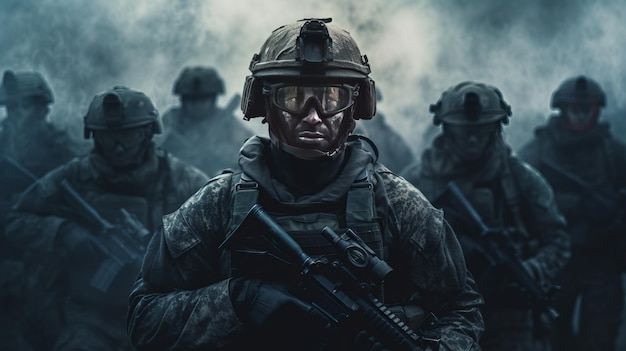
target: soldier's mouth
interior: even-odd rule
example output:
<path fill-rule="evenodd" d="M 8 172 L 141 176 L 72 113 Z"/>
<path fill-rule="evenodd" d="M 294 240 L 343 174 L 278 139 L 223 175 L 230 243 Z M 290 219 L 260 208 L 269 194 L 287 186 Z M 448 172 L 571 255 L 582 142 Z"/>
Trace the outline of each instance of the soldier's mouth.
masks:
<path fill-rule="evenodd" d="M 316 132 L 306 131 L 304 132 L 300 132 L 298 135 L 298 140 L 305 142 L 310 141 L 319 141 L 324 139 L 324 135 L 322 133 Z"/>

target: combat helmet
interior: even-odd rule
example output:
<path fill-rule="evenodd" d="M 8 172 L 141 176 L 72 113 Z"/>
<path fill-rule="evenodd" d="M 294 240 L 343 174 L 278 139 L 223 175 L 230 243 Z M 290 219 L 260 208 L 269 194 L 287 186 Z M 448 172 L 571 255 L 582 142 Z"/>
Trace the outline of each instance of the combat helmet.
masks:
<path fill-rule="evenodd" d="M 341 81 L 352 80 L 358 83 L 359 87 L 353 115 L 353 119 L 370 119 L 374 116 L 376 108 L 376 95 L 374 81 L 368 76 L 371 72 L 367 57 L 361 53 L 356 43 L 349 32 L 329 24 L 333 19 L 304 19 L 294 23 L 282 26 L 274 30 L 262 46 L 259 52 L 253 56 L 249 68 L 253 75 L 246 77 L 241 103 L 242 111 L 246 120 L 256 117 L 265 117 L 263 82 L 314 79 L 322 78 L 329 81 L 336 80 Z"/>
<path fill-rule="evenodd" d="M 492 86 L 481 83 L 469 81 L 464 81 L 444 91 L 438 101 L 434 104 L 430 104 L 430 112 L 434 113 L 433 122 L 435 126 L 445 123 L 457 125 L 478 125 L 491 123 L 499 121 L 504 124 L 508 123 L 509 118 L 512 114 L 511 107 L 504 100 L 500 90 Z"/>
<path fill-rule="evenodd" d="M 116 86 L 109 90 L 95 95 L 84 118 L 84 135 L 85 139 L 89 139 L 94 130 L 112 130 L 133 128 L 148 125 L 153 125 L 153 134 L 161 134 L 162 128 L 158 112 L 149 97 L 140 91 L 132 90 L 124 86 Z"/>
<path fill-rule="evenodd" d="M 223 80 L 214 68 L 206 67 L 185 67 L 176 80 L 173 87 L 173 94 L 181 96 L 201 97 L 224 94 L 225 89 Z"/>
<path fill-rule="evenodd" d="M 551 108 L 561 108 L 570 103 L 576 103 L 597 104 L 603 108 L 606 104 L 606 97 L 604 92 L 596 81 L 583 75 L 570 78 L 562 82 L 552 95 L 551 100 Z"/>
<path fill-rule="evenodd" d="M 54 97 L 51 89 L 45 79 L 40 73 L 32 71 L 22 71 L 14 72 L 11 70 L 6 70 L 3 75 L 2 82 L 0 89 L 0 105 L 6 105 L 9 101 L 25 97 L 35 96 L 43 99 L 45 103 L 50 104 L 54 102 Z"/>

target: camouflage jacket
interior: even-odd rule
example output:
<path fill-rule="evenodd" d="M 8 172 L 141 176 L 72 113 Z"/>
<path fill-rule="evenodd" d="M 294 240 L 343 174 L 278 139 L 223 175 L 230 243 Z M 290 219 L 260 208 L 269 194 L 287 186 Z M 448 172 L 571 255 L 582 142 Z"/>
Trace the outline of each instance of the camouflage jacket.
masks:
<path fill-rule="evenodd" d="M 58 129 L 49 122 L 43 122 L 38 126 L 32 126 L 26 131 L 15 130 L 12 124 L 6 119 L 0 126 L 0 156 L 9 156 L 26 168 L 37 177 L 43 176 L 46 172 L 67 162 L 76 155 L 76 146 L 71 139 L 65 132 Z"/>
<path fill-rule="evenodd" d="M 134 345 L 140 350 L 184 349 L 189 350 L 212 349 L 226 349 L 237 340 L 245 337 L 244 327 L 235 314 L 228 292 L 229 273 L 227 256 L 217 248 L 228 233 L 232 214 L 231 193 L 234 174 L 226 173 L 213 179 L 178 210 L 164 218 L 163 228 L 153 238 L 149 246 L 140 277 L 131 296 L 128 329 Z M 467 272 L 459 245 L 443 218 L 442 212 L 433 208 L 418 190 L 380 165 L 375 165 L 375 187 L 377 200 L 387 196 L 386 214 L 380 221 L 390 243 L 389 255 L 385 259 L 406 269 L 406 288 L 430 297 L 431 304 L 423 308 L 433 311 L 439 318 L 435 331 L 442 339 L 442 350 L 478 350 L 477 341 L 484 329 L 481 313 L 482 298 L 475 290 L 473 280 Z M 243 171 L 258 183 L 263 192 L 285 205 L 294 206 L 321 201 L 335 202 L 340 200 L 361 171 L 372 160 L 359 144 L 349 146 L 349 159 L 338 178 L 321 192 L 313 195 L 295 199 L 284 185 L 270 177 L 263 150 L 269 146 L 269 139 L 255 137 L 248 140 L 242 148 L 240 162 Z"/>
<path fill-rule="evenodd" d="M 87 202 L 100 195 L 108 193 L 138 197 L 147 199 L 150 214 L 143 223 L 149 230 L 154 230 L 160 225 L 162 216 L 176 210 L 183 202 L 208 181 L 208 177 L 198 169 L 183 162 L 162 150 L 156 149 L 151 160 L 136 170 L 117 175 L 104 173 L 93 166 L 99 157 L 93 152 L 88 155 L 75 159 L 55 169 L 39 180 L 21 196 L 9 215 L 6 236 L 12 241 L 23 247 L 37 247 L 43 249 L 51 249 L 58 226 L 70 218 L 69 214 L 77 212 L 67 200 L 59 185 L 62 180 L 66 179 Z M 132 188 L 135 194 L 124 193 Z M 116 183 L 121 187 L 115 190 Z"/>
<path fill-rule="evenodd" d="M 613 137 L 610 132 L 608 124 L 600 123 L 592 130 L 582 133 L 568 132 L 562 125 L 560 116 L 552 116 L 546 125 L 535 129 L 535 138 L 520 148 L 518 152 L 519 157 L 538 169 L 552 186 L 559 209 L 566 216 L 573 247 L 579 253 L 584 255 L 580 259 L 597 261 L 616 260 L 623 256 L 623 250 L 626 246 L 626 239 L 624 233 L 626 219 L 626 145 Z M 581 184 L 571 180 L 576 177 Z"/>
<path fill-rule="evenodd" d="M 3 228 L 6 213 L 19 194 L 24 190 L 35 180 L 31 177 L 39 178 L 49 171 L 71 160 L 76 154 L 69 136 L 48 122 L 44 122 L 25 131 L 16 130 L 13 124 L 8 119 L 0 123 L 0 224 Z M 16 164 L 31 174 L 24 174 L 16 165 Z"/>
<path fill-rule="evenodd" d="M 480 163 L 480 167 L 472 167 L 455 157 L 446 147 L 442 135 L 434 140 L 432 146 L 423 153 L 420 163 L 416 163 L 402 172 L 402 176 L 420 189 L 435 206 L 443 209 L 452 227 L 462 243 L 467 263 L 476 278 L 480 291 L 485 297 L 488 306 L 490 301 L 488 295 L 502 296 L 502 288 L 511 282 L 504 276 L 502 283 L 496 286 L 490 284 L 497 278 L 492 269 L 475 245 L 476 239 L 479 234 L 478 228 L 447 189 L 449 182 L 455 182 L 461 191 L 488 227 L 513 229 L 508 235 L 512 241 L 518 257 L 536 280 L 542 284 L 549 285 L 568 261 L 570 256 L 570 242 L 563 217 L 556 206 L 552 190 L 543 177 L 534 168 L 514 157 L 501 139 L 487 158 Z M 511 293 L 512 298 L 501 302 L 504 304 L 525 305 L 518 295 Z"/>
<path fill-rule="evenodd" d="M 7 217 L 6 239 L 25 253 L 25 261 L 28 278 L 24 287 L 27 303 L 23 315 L 32 325 L 45 324 L 51 340 L 39 340 L 49 349 L 65 328 L 71 326 L 98 331 L 98 335 L 107 335 L 109 340 L 123 349 L 131 349 L 125 329 L 125 316 L 127 308 L 127 299 L 141 262 L 129 263 L 124 269 L 125 275 L 116 275 L 111 287 L 105 292 L 96 291 L 88 281 L 95 276 L 99 266 L 107 257 L 103 251 L 88 240 L 71 242 L 65 239 L 72 232 L 61 229 L 71 224 L 77 223 L 90 232 L 88 238 L 100 236 L 100 228 L 86 219 L 71 201 L 60 185 L 64 179 L 75 189 L 77 193 L 110 223 L 114 223 L 122 205 L 132 214 L 136 214 L 127 199 L 142 205 L 142 216 L 137 216 L 143 226 L 150 232 L 160 225 L 162 216 L 175 210 L 189 197 L 207 182 L 208 176 L 157 148 L 149 161 L 132 172 L 120 174 L 97 165 L 103 162 L 95 152 L 54 169 L 23 193 Z M 112 199 L 121 207 L 105 208 L 103 200 Z"/>

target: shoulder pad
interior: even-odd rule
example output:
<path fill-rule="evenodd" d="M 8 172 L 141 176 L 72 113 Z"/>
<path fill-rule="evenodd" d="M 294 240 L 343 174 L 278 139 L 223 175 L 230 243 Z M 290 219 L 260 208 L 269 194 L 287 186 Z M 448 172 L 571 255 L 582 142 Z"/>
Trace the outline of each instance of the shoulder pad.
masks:
<path fill-rule="evenodd" d="M 177 258 L 196 245 L 201 241 L 200 237 L 188 226 L 183 216 L 179 211 L 176 211 L 163 217 L 163 233 L 165 241 L 169 251 L 173 258 Z"/>

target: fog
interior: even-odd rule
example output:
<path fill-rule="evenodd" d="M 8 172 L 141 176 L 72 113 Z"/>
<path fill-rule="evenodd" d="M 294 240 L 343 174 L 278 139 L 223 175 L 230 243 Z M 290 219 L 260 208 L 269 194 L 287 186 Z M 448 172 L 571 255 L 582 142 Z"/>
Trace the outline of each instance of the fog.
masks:
<path fill-rule="evenodd" d="M 142 0 L 133 1 L 25 0 L 3 0 L 0 4 L 0 70 L 36 70 L 44 74 L 55 93 L 56 101 L 52 107 L 51 119 L 69 130 L 77 139 L 81 138 L 82 118 L 93 95 L 119 83 L 148 93 L 162 114 L 179 101 L 172 91 L 172 84 L 185 65 L 215 66 L 225 80 L 227 91 L 217 103 L 225 105 L 232 95 L 241 92 L 250 60 L 273 29 L 283 24 L 310 17 L 333 17 L 333 23 L 350 31 L 371 63 L 373 77 L 384 97 L 378 108 L 418 153 L 423 146 L 423 135 L 433 120 L 427 108 L 437 100 L 443 90 L 463 80 L 475 80 L 498 86 L 513 109 L 511 124 L 504 129 L 509 141 L 515 148 L 532 136 L 533 127 L 543 122 L 550 113 L 550 95 L 563 80 L 575 75 L 584 74 L 596 79 L 606 92 L 608 105 L 602 117 L 611 122 L 615 135 L 625 135 L 624 104 L 624 48 L 626 8 L 620 1 L 529 0 L 525 1 L 479 0 L 473 1 L 451 0 L 424 1 L 414 0 L 371 1 L 365 0 L 298 2 L 283 0 L 254 1 Z M 257 119 L 248 122 L 249 127 L 262 135 L 267 132 Z"/>

